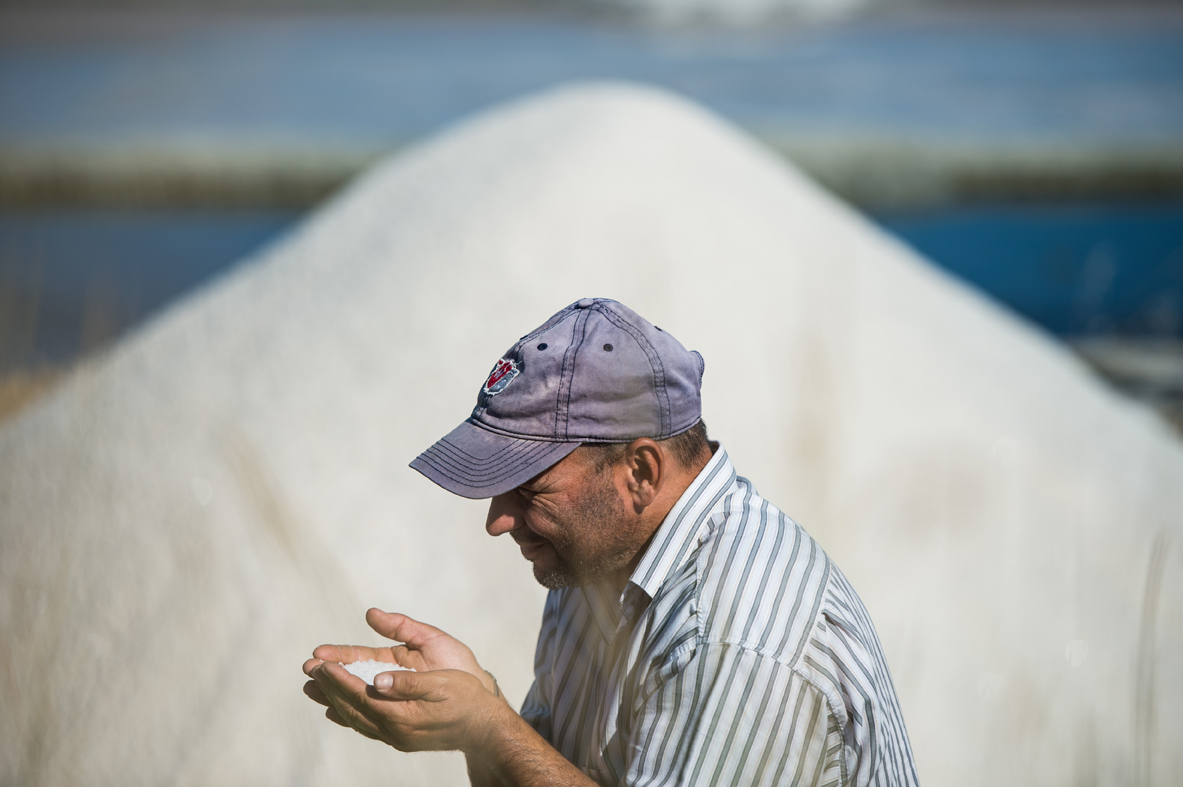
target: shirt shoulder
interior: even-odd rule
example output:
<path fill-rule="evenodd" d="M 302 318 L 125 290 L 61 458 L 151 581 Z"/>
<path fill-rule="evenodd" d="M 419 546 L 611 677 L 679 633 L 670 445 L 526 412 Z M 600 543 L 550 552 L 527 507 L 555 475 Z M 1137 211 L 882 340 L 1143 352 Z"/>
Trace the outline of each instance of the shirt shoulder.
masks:
<path fill-rule="evenodd" d="M 833 566 L 820 613 L 809 635 L 796 670 L 824 694 L 842 734 L 845 761 L 851 784 L 916 785 L 918 778 L 900 706 L 882 649 L 870 617 L 857 594 L 838 568 Z"/>
<path fill-rule="evenodd" d="M 747 480 L 739 477 L 733 490 L 712 515 L 695 559 L 698 637 L 699 643 L 723 643 L 741 646 L 792 668 L 800 662 L 816 622 L 820 619 L 833 567 L 827 555 L 805 530 L 755 491 Z"/>
<path fill-rule="evenodd" d="M 760 496 L 745 479 L 739 478 L 734 492 L 715 513 L 696 559 L 698 644 L 722 643 L 737 646 L 789 668 L 825 699 L 834 761 L 840 765 L 842 784 L 916 784 L 916 772 L 896 693 L 872 621 L 856 592 L 822 548 L 797 523 Z"/>

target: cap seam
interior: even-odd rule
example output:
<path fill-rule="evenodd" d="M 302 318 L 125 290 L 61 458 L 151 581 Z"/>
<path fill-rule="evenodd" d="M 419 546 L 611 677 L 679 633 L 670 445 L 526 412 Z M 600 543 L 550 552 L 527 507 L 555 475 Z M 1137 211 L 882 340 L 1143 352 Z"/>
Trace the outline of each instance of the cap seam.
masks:
<path fill-rule="evenodd" d="M 554 328 L 570 317 L 575 315 L 577 310 L 569 306 L 556 314 L 544 324 L 533 331 L 520 338 L 511 348 L 511 350 L 521 346 L 529 341 Z"/>
<path fill-rule="evenodd" d="M 536 442 L 559 443 L 571 442 L 570 440 L 562 439 L 551 436 L 542 436 L 533 434 L 513 432 L 502 428 L 492 426 L 472 418 L 469 418 L 480 428 L 499 435 L 521 439 Z"/>
<path fill-rule="evenodd" d="M 451 467 L 462 472 L 466 471 L 481 472 L 488 470 L 502 471 L 505 465 L 529 465 L 536 457 L 555 452 L 563 446 L 570 444 L 558 443 L 540 443 L 535 446 L 530 446 L 530 450 L 517 454 L 505 462 L 493 462 L 481 465 L 473 465 L 467 466 L 463 463 L 455 462 L 454 458 L 443 452 L 435 450 L 435 446 L 420 454 L 418 458 L 440 467 Z M 499 475 L 507 475 L 504 471 Z"/>
<path fill-rule="evenodd" d="M 536 453 L 530 457 L 531 461 L 518 463 L 516 467 L 496 476 L 473 478 L 469 475 L 456 475 L 453 468 L 435 461 L 426 452 L 411 463 L 411 467 L 452 492 L 460 494 L 457 489 L 461 488 L 475 493 L 471 495 L 463 495 L 472 499 L 487 498 L 510 490 L 533 477 L 558 461 L 571 451 L 552 450 Z M 566 446 L 557 444 L 552 444 L 561 448 Z"/>
<path fill-rule="evenodd" d="M 432 454 L 430 450 L 416 458 L 434 467 L 441 473 L 454 478 L 462 478 L 452 474 L 456 472 L 462 473 L 464 478 L 475 480 L 479 478 L 487 479 L 491 483 L 514 474 L 519 471 L 530 467 L 539 456 L 544 457 L 549 454 L 558 452 L 539 450 L 517 456 L 508 468 L 501 464 L 487 468 L 499 472 L 482 472 L 477 468 L 467 468 L 448 461 L 448 457 L 436 453 Z M 565 444 L 552 443 L 543 445 L 560 446 Z"/>
<path fill-rule="evenodd" d="M 672 417 L 665 381 L 665 371 L 658 352 L 643 334 L 616 312 L 601 304 L 596 304 L 595 308 L 609 320 L 632 336 L 645 354 L 650 363 L 661 422 L 660 434 L 666 436 L 672 429 Z"/>
<path fill-rule="evenodd" d="M 564 354 L 563 363 L 560 375 L 560 381 L 556 403 L 556 414 L 554 436 L 559 442 L 567 442 L 567 430 L 569 418 L 570 399 L 575 370 L 575 365 L 579 350 L 586 336 L 586 330 L 588 310 L 580 309 L 577 314 L 572 330 L 571 342 Z M 579 333 L 578 342 L 575 333 Z"/>
<path fill-rule="evenodd" d="M 470 417 L 466 422 L 471 422 L 475 427 L 500 436 L 514 438 L 529 442 L 558 444 L 559 443 L 585 442 L 606 443 L 621 443 L 643 438 L 664 439 L 675 436 L 692 428 L 701 418 L 701 414 L 697 414 L 686 426 L 674 431 L 671 423 L 671 434 L 664 436 L 645 433 L 636 434 L 624 437 L 606 437 L 590 435 L 582 435 L 571 436 L 567 439 L 562 439 L 525 433 L 514 432 L 486 424 Z M 512 446 L 501 450 L 498 454 L 494 454 L 489 457 L 498 456 L 501 452 L 512 450 Z M 436 442 L 446 442 L 446 436 L 438 441 Z M 449 446 L 455 447 L 455 443 L 447 442 Z"/>
<path fill-rule="evenodd" d="M 455 464 L 467 463 L 475 467 L 483 466 L 493 462 L 506 461 L 513 461 L 532 450 L 541 450 L 540 446 L 551 445 L 547 443 L 533 443 L 529 441 L 523 441 L 519 444 L 507 446 L 486 457 L 479 457 L 464 451 L 451 443 L 441 440 L 427 450 L 438 450 L 440 454 L 452 457 Z"/>

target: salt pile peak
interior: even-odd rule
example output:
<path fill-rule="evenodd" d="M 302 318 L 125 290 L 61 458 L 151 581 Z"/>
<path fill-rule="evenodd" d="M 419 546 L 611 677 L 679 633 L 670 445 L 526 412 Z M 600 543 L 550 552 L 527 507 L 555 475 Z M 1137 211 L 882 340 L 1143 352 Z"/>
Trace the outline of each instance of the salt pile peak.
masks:
<path fill-rule="evenodd" d="M 923 780 L 941 784 L 1077 784 L 1081 777 L 1166 783 L 1183 771 L 1183 661 L 1172 656 L 1183 649 L 1183 450 L 1155 416 L 1112 395 L 1058 344 L 933 268 L 720 119 L 667 93 L 617 84 L 559 90 L 496 109 L 376 167 L 281 243 L 176 306 L 76 373 L 52 395 L 0 429 L 0 642 L 10 643 L 0 693 L 0 783 L 467 784 L 462 758 L 403 755 L 332 726 L 299 692 L 296 671 L 317 643 L 370 641 L 361 619 L 367 605 L 406 612 L 462 637 L 513 699 L 525 696 L 544 595 L 512 544 L 487 540 L 482 506 L 441 493 L 405 465 L 471 409 L 478 387 L 508 344 L 564 305 L 586 296 L 616 297 L 705 355 L 705 417 L 742 472 L 831 551 L 872 612 L 889 659 Z"/>

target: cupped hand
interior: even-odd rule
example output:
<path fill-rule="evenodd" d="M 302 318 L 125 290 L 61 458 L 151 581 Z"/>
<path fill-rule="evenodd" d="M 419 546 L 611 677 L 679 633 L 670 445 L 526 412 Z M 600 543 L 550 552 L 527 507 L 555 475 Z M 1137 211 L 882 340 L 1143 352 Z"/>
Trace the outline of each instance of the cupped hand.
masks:
<path fill-rule="evenodd" d="M 334 662 L 325 660 L 306 670 L 312 679 L 305 687 L 305 694 L 328 708 L 326 717 L 342 726 L 348 726 L 369 737 L 386 743 L 403 751 L 440 750 L 460 750 L 468 752 L 480 749 L 489 735 L 495 714 L 509 710 L 502 700 L 493 697 L 474 676 L 460 670 L 442 670 L 422 673 L 402 672 L 383 673 L 375 679 L 375 686 L 369 686 Z"/>
<path fill-rule="evenodd" d="M 304 672 L 311 677 L 311 669 L 323 662 L 347 663 L 370 660 L 394 663 L 420 672 L 449 669 L 463 671 L 477 678 L 488 691 L 495 692 L 493 680 L 480 666 L 471 650 L 460 641 L 437 628 L 398 613 L 388 613 L 372 607 L 366 614 L 366 621 L 376 632 L 389 639 L 404 643 L 390 647 L 373 648 L 360 646 L 322 645 L 314 650 L 312 659 L 305 663 Z"/>

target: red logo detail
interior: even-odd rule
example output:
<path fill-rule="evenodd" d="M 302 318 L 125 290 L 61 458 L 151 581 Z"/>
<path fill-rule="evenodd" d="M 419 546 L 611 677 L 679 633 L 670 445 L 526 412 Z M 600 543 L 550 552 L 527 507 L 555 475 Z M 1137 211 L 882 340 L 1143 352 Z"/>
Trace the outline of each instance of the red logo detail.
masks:
<path fill-rule="evenodd" d="M 487 379 L 483 389 L 486 394 L 493 395 L 501 392 L 519 374 L 519 369 L 513 360 L 502 358 L 497 363 Z"/>

